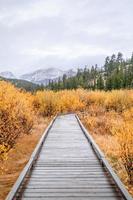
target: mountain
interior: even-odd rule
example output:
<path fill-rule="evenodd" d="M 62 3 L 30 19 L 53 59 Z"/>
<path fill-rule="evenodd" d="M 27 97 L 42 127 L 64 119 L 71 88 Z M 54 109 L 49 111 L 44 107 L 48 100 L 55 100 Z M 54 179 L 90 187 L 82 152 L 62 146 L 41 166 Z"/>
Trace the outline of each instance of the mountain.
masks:
<path fill-rule="evenodd" d="M 42 69 L 35 71 L 34 72 L 22 75 L 20 78 L 24 80 L 30 81 L 37 84 L 42 84 L 46 85 L 50 82 L 48 81 L 56 81 L 60 78 L 58 77 L 62 78 L 65 73 L 67 77 L 71 77 L 77 74 L 76 73 L 76 72 L 72 70 L 67 70 L 67 71 L 55 68 L 49 68 L 47 69 Z"/>
<path fill-rule="evenodd" d="M 8 78 L 11 79 L 15 79 L 16 78 L 12 72 L 8 71 L 3 71 L 5 72 L 0 72 L 0 76 L 8 79 Z"/>
<path fill-rule="evenodd" d="M 72 77 L 76 75 L 76 71 L 72 70 L 73 69 L 67 70 L 63 70 L 56 68 L 49 68 L 47 69 L 43 69 L 37 70 L 31 73 L 28 73 L 23 75 L 18 78 L 15 77 L 13 73 L 9 71 L 1 72 L 0 75 L 1 78 L 0 79 L 5 79 L 11 82 L 18 87 L 22 88 L 21 87 L 21 86 L 27 90 L 27 88 L 34 88 L 38 87 L 37 85 L 42 85 L 40 84 L 47 85 L 48 85 L 49 81 L 52 81 L 57 82 L 59 78 L 62 79 L 63 75 L 66 74 L 67 78 Z M 32 84 L 36 84 L 36 85 L 32 85 Z"/>

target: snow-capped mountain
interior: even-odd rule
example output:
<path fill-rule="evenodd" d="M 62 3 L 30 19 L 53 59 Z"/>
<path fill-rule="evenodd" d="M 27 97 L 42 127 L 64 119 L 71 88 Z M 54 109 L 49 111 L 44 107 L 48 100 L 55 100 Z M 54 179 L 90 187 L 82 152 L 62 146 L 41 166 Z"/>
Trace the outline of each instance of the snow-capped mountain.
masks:
<path fill-rule="evenodd" d="M 0 76 L 8 79 L 12 79 L 16 78 L 12 72 L 8 71 L 3 71 L 5 72 L 0 72 Z"/>
<path fill-rule="evenodd" d="M 65 73 L 67 77 L 71 77 L 76 75 L 76 71 L 72 70 L 73 69 L 67 70 L 63 70 L 56 68 L 50 68 L 46 69 L 42 69 L 34 71 L 34 72 L 21 75 L 19 78 L 15 77 L 13 73 L 9 71 L 1 72 L 0 71 L 0 76 L 8 79 L 20 79 L 32 82 L 32 83 L 41 84 L 47 85 L 49 82 L 50 81 L 57 81 L 60 77 L 62 80 L 62 78 Z"/>
<path fill-rule="evenodd" d="M 42 69 L 35 71 L 31 73 L 25 74 L 20 77 L 21 79 L 30 81 L 34 83 L 47 85 L 49 82 L 50 81 L 57 81 L 59 77 L 62 78 L 65 73 L 67 77 L 71 77 L 75 75 L 76 73 L 77 72 L 73 70 L 69 70 L 67 71 L 55 68 L 49 68 L 47 69 Z"/>

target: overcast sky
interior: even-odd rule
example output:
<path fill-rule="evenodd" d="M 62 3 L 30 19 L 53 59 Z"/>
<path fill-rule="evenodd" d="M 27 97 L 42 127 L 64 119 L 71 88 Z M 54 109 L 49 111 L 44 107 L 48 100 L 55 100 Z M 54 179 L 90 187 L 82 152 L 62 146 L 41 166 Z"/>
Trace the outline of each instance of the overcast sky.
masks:
<path fill-rule="evenodd" d="M 55 67 L 64 69 L 76 67 L 82 67 L 85 65 L 91 65 L 96 63 L 99 65 L 103 64 L 105 57 L 119 51 L 123 52 L 126 57 L 130 56 L 133 49 L 133 0 L 57 0 L 0 0 L 0 71 L 11 71 L 16 74 L 26 73 L 41 68 Z"/>

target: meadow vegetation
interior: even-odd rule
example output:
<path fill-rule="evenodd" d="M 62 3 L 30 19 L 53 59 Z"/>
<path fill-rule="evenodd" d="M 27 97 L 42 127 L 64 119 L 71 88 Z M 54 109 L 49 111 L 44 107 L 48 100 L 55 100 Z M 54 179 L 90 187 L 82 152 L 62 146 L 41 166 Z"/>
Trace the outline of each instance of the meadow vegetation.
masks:
<path fill-rule="evenodd" d="M 8 83 L 4 82 L 0 82 L 0 159 L 2 160 L 7 159 L 7 155 L 9 151 L 17 142 L 18 138 L 22 137 L 23 135 L 27 135 L 31 134 L 31 131 L 37 118 L 41 116 L 45 118 L 50 117 L 56 114 L 64 113 L 73 112 L 77 113 L 86 127 L 90 132 L 98 144 L 106 155 L 111 164 L 127 187 L 130 192 L 133 193 L 133 122 L 133 90 L 115 90 L 106 92 L 104 91 L 92 91 L 80 89 L 74 90 L 64 90 L 56 92 L 47 90 L 43 91 L 39 91 L 33 94 L 31 94 L 15 88 L 15 87 Z"/>
<path fill-rule="evenodd" d="M 44 116 L 54 115 L 58 113 L 64 113 L 73 112 L 78 113 L 82 121 L 93 136 L 98 144 L 102 149 L 108 158 L 110 162 L 122 180 L 127 186 L 130 192 L 133 193 L 133 142 L 133 126 L 132 122 L 133 118 L 133 90 L 115 90 L 107 92 L 103 91 L 92 91 L 79 89 L 77 90 L 64 90 L 56 92 L 52 91 L 40 91 L 35 94 L 34 105 L 40 114 Z"/>

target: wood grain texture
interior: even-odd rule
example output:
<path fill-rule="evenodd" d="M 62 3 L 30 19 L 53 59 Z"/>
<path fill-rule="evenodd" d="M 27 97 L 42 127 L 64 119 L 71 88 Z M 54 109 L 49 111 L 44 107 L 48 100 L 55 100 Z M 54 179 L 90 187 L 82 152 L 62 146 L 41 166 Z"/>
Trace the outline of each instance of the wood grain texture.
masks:
<path fill-rule="evenodd" d="M 80 127 L 74 114 L 68 114 L 70 115 L 59 116 L 54 123 L 50 130 L 46 140 L 42 147 L 39 155 L 32 169 L 30 174 L 27 175 L 25 179 L 25 183 L 22 184 L 20 192 L 17 196 L 17 199 L 30 200 L 32 199 L 37 200 L 41 199 L 56 200 L 60 199 L 64 200 L 79 199 L 81 200 L 92 199 L 98 200 L 105 199 L 109 200 L 122 199 L 120 194 L 111 177 L 106 170 L 100 163 L 91 145 L 89 144 Z"/>

